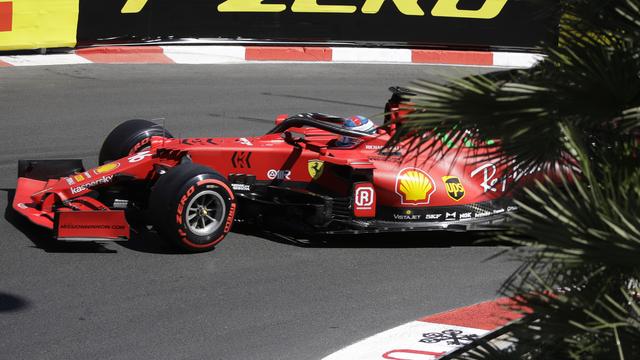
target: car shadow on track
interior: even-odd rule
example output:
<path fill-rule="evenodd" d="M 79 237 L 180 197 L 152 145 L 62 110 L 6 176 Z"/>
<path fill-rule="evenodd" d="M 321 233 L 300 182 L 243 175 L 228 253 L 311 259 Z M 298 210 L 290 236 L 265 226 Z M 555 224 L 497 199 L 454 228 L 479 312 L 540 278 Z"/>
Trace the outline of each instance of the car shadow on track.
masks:
<path fill-rule="evenodd" d="M 270 241 L 293 246 L 319 248 L 440 248 L 474 246 L 509 246 L 510 244 L 493 240 L 496 232 L 463 232 L 441 231 L 401 232 L 372 233 L 364 234 L 308 236 L 289 234 L 285 231 L 267 230 L 248 225 L 236 225 L 232 228 L 235 233 L 260 237 Z"/>
<path fill-rule="evenodd" d="M 0 313 L 4 313 L 21 311 L 29 307 L 30 307 L 30 302 L 24 298 L 14 295 L 6 293 L 0 292 Z"/>

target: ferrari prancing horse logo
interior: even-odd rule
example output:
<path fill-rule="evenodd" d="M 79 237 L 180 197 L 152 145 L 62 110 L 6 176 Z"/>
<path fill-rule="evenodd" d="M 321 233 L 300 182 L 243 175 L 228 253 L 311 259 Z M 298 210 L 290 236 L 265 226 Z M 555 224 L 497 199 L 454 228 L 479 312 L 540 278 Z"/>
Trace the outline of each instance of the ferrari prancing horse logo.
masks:
<path fill-rule="evenodd" d="M 309 174 L 313 180 L 317 180 L 322 175 L 324 168 L 324 163 L 323 161 L 314 159 L 315 160 L 309 160 L 308 163 L 308 170 Z"/>

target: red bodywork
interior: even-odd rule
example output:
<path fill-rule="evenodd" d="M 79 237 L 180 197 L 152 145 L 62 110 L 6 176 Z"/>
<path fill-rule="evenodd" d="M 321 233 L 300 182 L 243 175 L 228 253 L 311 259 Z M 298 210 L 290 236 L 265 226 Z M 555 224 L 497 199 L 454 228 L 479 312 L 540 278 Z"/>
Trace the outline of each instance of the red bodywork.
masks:
<path fill-rule="evenodd" d="M 384 147 L 407 111 L 401 104 L 397 91 L 385 108 L 388 113 L 385 125 L 372 134 L 360 134 L 355 145 L 348 147 L 336 146 L 336 141 L 342 136 L 340 122 L 345 119 L 318 114 L 281 115 L 275 120 L 276 127 L 266 135 L 235 138 L 199 138 L 175 139 L 162 136 L 151 136 L 133 146 L 128 156 L 89 170 L 82 167 L 64 176 L 43 179 L 25 175 L 19 177 L 13 208 L 37 225 L 52 229 L 56 237 L 63 240 L 128 239 L 129 227 L 122 206 L 104 200 L 104 192 L 118 193 L 137 184 L 150 189 L 158 178 L 185 159 L 209 167 L 228 179 L 238 199 L 238 212 L 236 218 L 305 224 L 305 230 L 320 233 L 397 231 L 434 229 L 467 230 L 487 228 L 504 219 L 506 213 L 517 210 L 507 195 L 510 183 L 529 175 L 510 169 L 508 177 L 501 177 L 504 171 L 491 163 L 477 163 L 474 157 L 479 150 L 461 146 L 442 158 L 430 158 L 424 154 L 409 154 L 402 145 L 392 149 Z"/>

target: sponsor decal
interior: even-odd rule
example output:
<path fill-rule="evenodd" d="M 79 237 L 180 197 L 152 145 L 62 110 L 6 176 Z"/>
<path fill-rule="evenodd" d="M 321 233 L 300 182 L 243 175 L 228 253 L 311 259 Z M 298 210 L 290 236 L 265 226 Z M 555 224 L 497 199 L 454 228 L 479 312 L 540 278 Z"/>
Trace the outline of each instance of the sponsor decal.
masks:
<path fill-rule="evenodd" d="M 217 145 L 213 139 L 207 138 L 189 138 L 181 140 L 181 144 L 191 146 L 200 146 L 213 145 Z"/>
<path fill-rule="evenodd" d="M 471 10 L 463 10 L 458 8 L 458 3 L 462 0 L 438 0 L 431 10 L 431 15 L 437 17 L 469 18 L 478 19 L 492 19 L 499 15 L 508 0 L 485 0 L 481 7 Z M 283 4 L 263 3 L 263 0 L 226 0 L 217 7 L 219 12 L 261 12 L 272 13 L 282 12 L 287 9 L 287 5 Z M 294 0 L 290 9 L 292 13 L 330 13 L 353 14 L 359 9 L 356 5 L 329 5 L 319 4 L 317 0 Z M 387 0 L 395 5 L 395 7 L 401 14 L 409 16 L 425 16 L 425 12 L 417 0 Z M 378 14 L 385 0 L 365 0 L 359 11 L 364 14 Z M 129 0 L 122 11 L 124 12 L 125 8 L 140 11 L 147 0 Z M 127 7 L 130 2 L 135 4 Z"/>
<path fill-rule="evenodd" d="M 415 168 L 404 168 L 396 176 L 396 182 L 395 191 L 400 196 L 402 205 L 416 205 L 429 204 L 431 195 L 436 191 L 436 186 L 432 177 L 427 173 L 422 170 Z"/>
<path fill-rule="evenodd" d="M 442 179 L 445 185 L 445 189 L 449 197 L 455 201 L 460 201 L 465 195 L 465 190 L 460 180 L 457 176 L 443 176 Z"/>
<path fill-rule="evenodd" d="M 477 212 L 476 214 L 475 212 L 475 217 L 477 218 L 486 217 L 492 215 L 492 212 Z"/>
<path fill-rule="evenodd" d="M 77 229 L 100 230 L 109 230 L 107 229 L 121 230 L 125 229 L 125 226 L 121 225 L 113 225 L 103 224 L 105 225 L 97 224 L 64 224 L 59 227 L 62 229 Z"/>
<path fill-rule="evenodd" d="M 497 170 L 495 165 L 491 163 L 487 163 L 482 165 L 471 172 L 470 176 L 474 177 L 478 174 L 482 174 L 483 179 L 480 185 L 485 193 L 490 191 L 495 192 L 499 190 L 494 186 L 498 183 L 499 179 L 495 177 Z M 504 192 L 506 187 L 506 181 L 504 181 L 502 185 L 501 191 Z"/>
<path fill-rule="evenodd" d="M 308 163 L 308 172 L 312 179 L 316 180 L 321 177 L 322 174 L 324 169 L 324 161 L 323 161 L 315 159 L 313 160 L 309 160 Z"/>
<path fill-rule="evenodd" d="M 354 190 L 354 216 L 359 217 L 375 217 L 376 211 L 376 196 L 375 191 L 371 183 L 359 183 L 355 185 Z"/>
<path fill-rule="evenodd" d="M 237 141 L 244 145 L 249 146 L 253 146 L 253 143 L 251 141 L 244 137 L 240 138 Z"/>
<path fill-rule="evenodd" d="M 249 184 L 245 184 L 233 183 L 231 185 L 234 191 L 251 191 L 251 187 Z"/>
<path fill-rule="evenodd" d="M 176 223 L 180 225 L 184 224 L 183 223 L 182 219 L 182 215 L 184 211 L 185 204 L 187 200 L 194 192 L 196 187 L 193 184 L 181 198 L 178 204 L 178 205 L 176 213 Z M 184 238 L 186 238 L 186 233 L 184 233 Z"/>
<path fill-rule="evenodd" d="M 440 332 L 436 332 L 426 333 L 422 335 L 423 339 L 419 340 L 420 342 L 425 343 L 436 343 L 445 342 L 449 345 L 454 345 L 459 346 L 468 344 L 478 339 L 479 335 L 471 333 L 466 334 L 461 330 L 448 329 Z"/>
<path fill-rule="evenodd" d="M 426 220 L 439 220 L 442 216 L 444 214 L 426 214 L 425 217 Z"/>
<path fill-rule="evenodd" d="M 76 182 L 81 182 L 85 180 L 85 177 L 83 175 L 79 174 L 78 175 L 74 175 L 73 178 Z"/>
<path fill-rule="evenodd" d="M 493 210 L 493 214 L 499 214 L 505 212 L 505 209 L 503 208 L 499 209 L 497 209 Z"/>
<path fill-rule="evenodd" d="M 463 0 L 437 0 L 435 4 L 431 9 L 430 14 L 435 17 L 482 19 L 493 19 L 501 13 L 508 0 L 484 0 L 481 6 L 473 9 L 460 9 L 459 3 Z M 281 3 L 264 3 L 264 0 L 226 0 L 218 5 L 217 10 L 222 13 L 228 12 L 235 13 L 278 13 L 286 10 L 288 5 Z M 319 4 L 317 0 L 294 0 L 290 9 L 292 13 L 345 14 L 354 14 L 358 9 L 357 5 L 337 5 Z M 395 5 L 398 12 L 407 16 L 425 16 L 425 11 L 416 0 L 387 0 Z M 149 0 L 127 0 L 121 10 L 123 14 L 140 13 Z M 365 0 L 359 11 L 364 14 L 378 14 L 386 0 Z"/>
<path fill-rule="evenodd" d="M 74 185 L 75 183 L 75 181 L 69 177 L 67 177 L 63 179 L 69 184 L 67 185 Z"/>
<path fill-rule="evenodd" d="M 84 191 L 98 185 L 102 185 L 107 184 L 111 182 L 113 178 L 113 175 L 107 175 L 94 181 L 75 187 L 70 188 L 72 194 L 76 194 Z"/>
<path fill-rule="evenodd" d="M 130 163 L 134 163 L 139 162 L 146 158 L 147 157 L 151 157 L 152 155 L 153 154 L 149 151 L 147 150 L 138 153 L 128 158 L 128 162 Z"/>
<path fill-rule="evenodd" d="M 467 219 L 472 218 L 472 212 L 466 212 L 464 213 L 460 213 L 459 218 L 462 219 Z"/>
<path fill-rule="evenodd" d="M 507 208 L 507 212 L 508 210 L 509 212 L 518 210 L 520 208 L 517 206 L 508 206 Z"/>
<path fill-rule="evenodd" d="M 139 152 L 139 150 L 143 148 L 150 143 L 151 139 L 150 137 L 146 138 L 145 138 L 133 146 L 132 148 L 129 152 L 129 154 L 134 154 L 138 152 Z"/>
<path fill-rule="evenodd" d="M 470 177 L 474 177 L 479 174 L 481 175 L 482 181 L 480 185 L 485 193 L 490 191 L 493 192 L 506 192 L 508 183 L 518 181 L 525 176 L 528 176 L 541 170 L 541 168 L 534 168 L 523 171 L 519 170 L 517 166 L 512 169 L 508 176 L 504 177 L 497 177 L 497 168 L 495 164 L 491 163 L 485 163 L 471 171 Z"/>
<path fill-rule="evenodd" d="M 394 219 L 397 220 L 412 220 L 410 221 L 420 220 L 421 216 L 422 215 L 417 214 L 413 214 L 413 210 L 407 210 L 402 214 L 393 214 Z"/>
<path fill-rule="evenodd" d="M 276 179 L 281 180 L 291 180 L 290 176 L 292 172 L 289 170 L 283 170 L 270 169 L 267 173 L 267 177 L 272 180 Z"/>
<path fill-rule="evenodd" d="M 445 221 L 455 221 L 457 218 L 457 212 L 453 212 L 449 213 L 450 212 L 445 212 Z"/>
<path fill-rule="evenodd" d="M 84 172 L 83 175 L 87 178 L 89 179 L 92 178 L 91 174 L 87 171 L 88 172 Z"/>
<path fill-rule="evenodd" d="M 253 152 L 234 152 L 231 159 L 233 167 L 236 168 L 251 168 L 250 160 L 252 153 Z"/>
<path fill-rule="evenodd" d="M 381 145 L 365 145 L 365 149 L 368 150 L 379 150 L 383 148 L 385 146 Z"/>
<path fill-rule="evenodd" d="M 120 166 L 120 162 L 113 162 L 100 166 L 93 170 L 96 175 L 100 175 L 103 174 L 108 173 L 116 169 Z"/>
<path fill-rule="evenodd" d="M 223 231 L 225 234 L 229 232 L 232 226 L 235 214 L 236 208 L 236 203 L 234 202 L 232 203 L 231 204 L 229 214 L 225 223 L 225 226 Z"/>

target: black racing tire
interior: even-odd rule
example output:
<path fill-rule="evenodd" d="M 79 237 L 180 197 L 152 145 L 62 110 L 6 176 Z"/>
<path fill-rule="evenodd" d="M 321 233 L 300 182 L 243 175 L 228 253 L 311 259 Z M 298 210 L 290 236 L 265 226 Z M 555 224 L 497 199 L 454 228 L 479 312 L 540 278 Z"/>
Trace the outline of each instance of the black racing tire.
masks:
<path fill-rule="evenodd" d="M 141 119 L 134 119 L 123 122 L 111 131 L 104 141 L 99 154 L 99 164 L 101 165 L 111 161 L 116 160 L 139 151 L 148 145 L 149 139 L 153 136 L 163 136 L 167 138 L 174 138 L 171 134 L 161 126 L 150 121 Z"/>
<path fill-rule="evenodd" d="M 149 203 L 149 212 L 151 216 L 151 221 L 160 236 L 187 252 L 203 252 L 212 250 L 229 232 L 235 216 L 236 204 L 235 196 L 229 183 L 224 177 L 210 168 L 192 163 L 184 163 L 171 169 L 161 176 L 152 188 Z"/>

